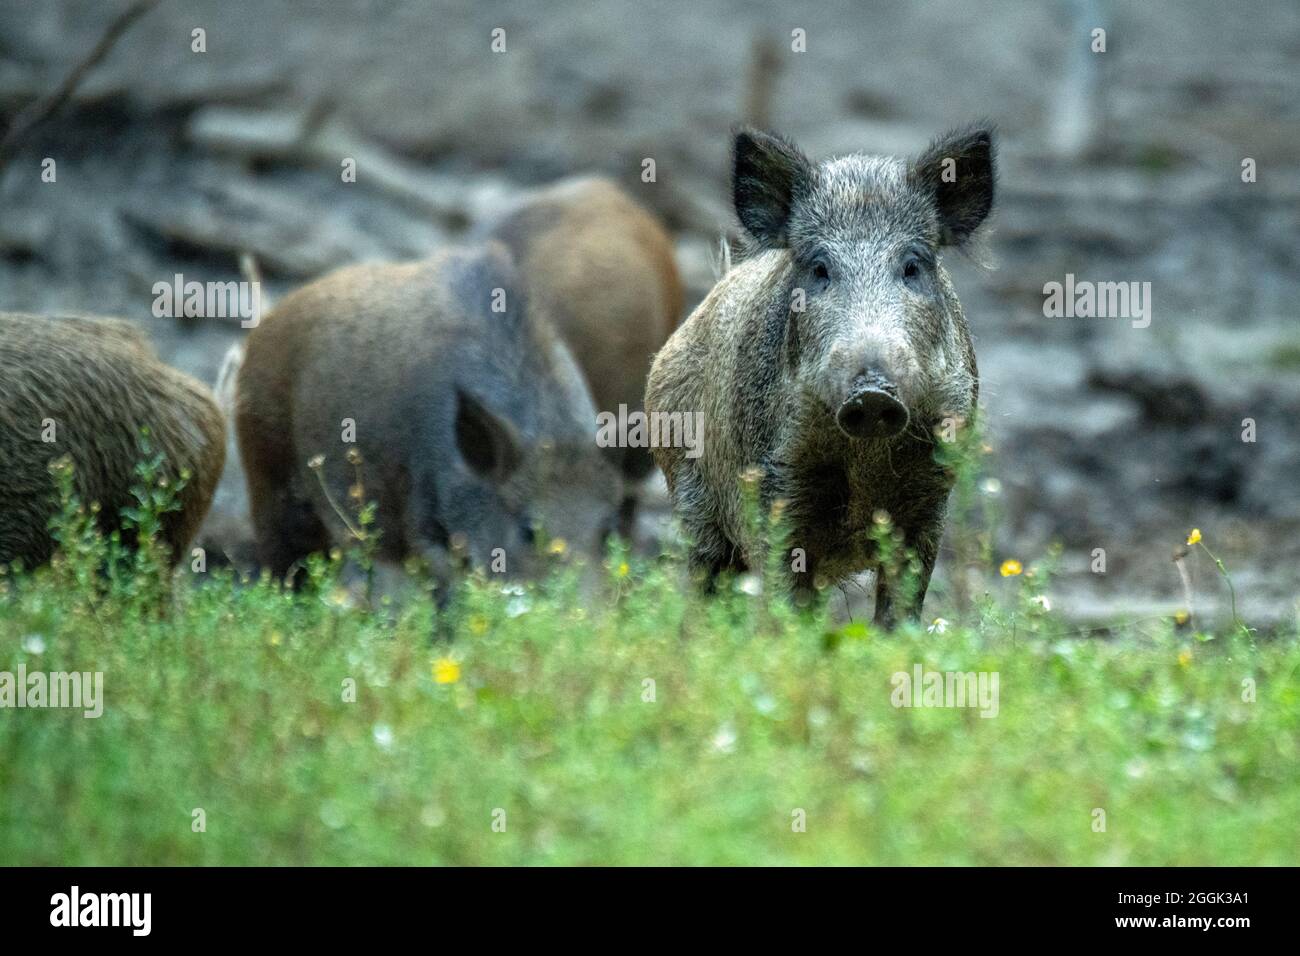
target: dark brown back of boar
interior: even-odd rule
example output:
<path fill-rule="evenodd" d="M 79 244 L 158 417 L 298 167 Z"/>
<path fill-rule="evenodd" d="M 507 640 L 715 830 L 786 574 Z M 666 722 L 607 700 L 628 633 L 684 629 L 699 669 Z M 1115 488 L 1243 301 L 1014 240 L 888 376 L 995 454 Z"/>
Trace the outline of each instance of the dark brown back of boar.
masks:
<path fill-rule="evenodd" d="M 147 428 L 153 453 L 162 453 L 173 478 L 187 469 L 192 475 L 180 494 L 181 509 L 163 517 L 164 535 L 176 561 L 183 555 L 205 515 L 225 460 L 225 421 L 206 387 L 160 361 L 142 333 L 129 323 L 116 320 L 0 313 L 0 504 L 0 563 L 20 559 L 29 567 L 47 561 L 55 547 L 47 525 L 59 506 L 50 464 L 66 454 L 74 466 L 74 491 L 85 504 L 100 504 L 100 524 L 107 533 L 120 527 L 120 509 L 136 503 L 130 492 L 136 481 L 135 466 L 141 458 L 141 428 Z M 54 441 L 46 441 L 51 425 Z"/>

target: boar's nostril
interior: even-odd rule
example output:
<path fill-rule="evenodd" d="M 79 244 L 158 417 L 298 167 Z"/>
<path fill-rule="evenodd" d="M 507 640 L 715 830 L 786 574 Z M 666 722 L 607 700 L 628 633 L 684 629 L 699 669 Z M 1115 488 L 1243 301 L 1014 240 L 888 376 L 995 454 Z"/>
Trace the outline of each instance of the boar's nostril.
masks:
<path fill-rule="evenodd" d="M 906 407 L 893 395 L 880 388 L 868 388 L 857 392 L 842 404 L 836 415 L 836 421 L 841 430 L 851 438 L 864 439 L 877 439 L 893 437 L 907 426 L 909 416 Z"/>
<path fill-rule="evenodd" d="M 851 436 L 858 436 L 864 427 L 866 415 L 859 403 L 849 402 L 841 407 L 837 416 L 837 423 L 843 431 Z"/>

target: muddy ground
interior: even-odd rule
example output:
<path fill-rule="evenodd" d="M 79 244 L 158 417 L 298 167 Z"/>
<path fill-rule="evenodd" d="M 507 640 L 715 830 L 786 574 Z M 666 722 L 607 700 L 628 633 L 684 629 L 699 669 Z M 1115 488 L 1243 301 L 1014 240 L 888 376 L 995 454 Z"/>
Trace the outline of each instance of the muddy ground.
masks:
<path fill-rule="evenodd" d="M 1243 614 L 1261 625 L 1295 616 L 1300 560 L 1300 8 L 1291 0 L 1267 0 L 1232 9 L 1204 0 L 1185 3 L 874 2 L 552 0 L 546 3 L 270 0 L 165 0 L 137 22 L 56 114 L 21 138 L 0 174 L 0 309 L 116 313 L 146 325 L 165 359 L 211 382 L 228 346 L 242 335 L 236 323 L 152 318 L 152 285 L 177 273 L 198 281 L 239 279 L 238 253 L 255 254 L 272 297 L 345 262 L 416 257 L 471 230 L 525 188 L 574 172 L 601 171 L 617 178 L 673 227 L 694 303 L 709 289 L 717 238 L 732 229 L 725 183 L 729 126 L 742 119 L 766 120 L 818 156 L 839 151 L 913 152 L 941 128 L 988 116 L 1002 131 L 1000 203 L 984 264 L 958 258 L 949 264 L 977 339 L 998 556 L 1034 561 L 1055 541 L 1064 548 L 1053 603 L 1078 620 L 1164 613 L 1184 603 L 1170 552 L 1198 525 L 1232 570 Z M 126 2 L 0 0 L 0 129 L 59 84 Z M 1045 318 L 1044 283 L 1078 279 L 1151 282 L 1152 322 L 1143 329 L 1124 319 Z M 232 468 L 214 510 L 207 539 L 234 552 L 243 513 L 241 481 Z M 1194 560 L 1198 610 L 1218 614 L 1226 595 L 1204 555 Z M 342 156 L 357 158 L 357 183 L 340 181 Z M 665 531 L 662 506 L 645 519 L 646 535 Z M 1088 50 L 1093 27 L 1106 29 L 1106 52 Z M 1090 573 L 1091 553 L 1106 548 L 1107 573 Z M 57 182 L 41 182 L 43 158 L 57 160 Z M 656 160 L 656 182 L 640 182 L 644 158 Z M 491 51 L 494 28 L 505 30 L 506 52 Z M 193 29 L 206 31 L 206 53 L 192 50 Z M 1257 181 L 1242 182 L 1244 159 L 1256 161 Z M 806 51 L 791 50 L 794 29 L 806 31 Z M 1256 442 L 1241 440 L 1245 418 L 1255 420 Z"/>

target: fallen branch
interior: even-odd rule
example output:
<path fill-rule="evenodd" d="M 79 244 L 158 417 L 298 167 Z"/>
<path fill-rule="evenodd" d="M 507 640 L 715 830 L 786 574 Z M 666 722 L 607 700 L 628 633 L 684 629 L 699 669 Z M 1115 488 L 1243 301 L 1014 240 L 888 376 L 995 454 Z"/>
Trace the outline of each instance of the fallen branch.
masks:
<path fill-rule="evenodd" d="M 53 116 L 74 94 L 86 75 L 99 64 L 134 23 L 158 4 L 161 0 L 136 0 L 114 19 L 88 55 L 79 61 L 52 93 L 35 101 L 19 113 L 0 142 L 0 171 L 14 152 L 19 142 L 33 129 Z"/>

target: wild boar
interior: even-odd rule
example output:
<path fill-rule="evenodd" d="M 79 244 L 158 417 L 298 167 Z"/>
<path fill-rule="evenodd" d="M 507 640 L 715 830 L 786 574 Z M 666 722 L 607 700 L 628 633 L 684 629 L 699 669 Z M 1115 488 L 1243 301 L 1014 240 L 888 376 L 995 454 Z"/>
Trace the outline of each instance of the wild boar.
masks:
<path fill-rule="evenodd" d="M 73 491 L 84 504 L 99 503 L 99 523 L 105 534 L 121 528 L 121 508 L 137 503 L 130 490 L 138 482 L 134 468 L 141 459 L 142 429 L 147 428 L 151 451 L 164 455 L 166 469 L 174 479 L 187 470 L 191 475 L 179 494 L 180 509 L 163 516 L 163 534 L 175 562 L 183 555 L 207 512 L 225 457 L 225 425 L 211 394 L 203 385 L 160 361 L 142 331 L 122 320 L 0 313 L 0 563 L 21 559 L 29 568 L 47 561 L 56 547 L 47 524 L 58 508 L 57 489 L 49 469 L 52 462 L 67 455 L 73 466 Z"/>
<path fill-rule="evenodd" d="M 651 360 L 678 325 L 685 295 L 676 263 L 672 240 L 658 220 L 607 178 L 585 177 L 560 182 L 534 194 L 492 226 L 489 235 L 505 243 L 515 255 L 531 302 L 554 323 L 586 377 L 598 411 L 617 416 L 622 405 L 630 414 L 641 410 Z M 629 538 L 634 524 L 637 486 L 655 467 L 648 448 L 612 446 L 606 450 L 627 481 L 620 517 L 620 533 Z"/>
<path fill-rule="evenodd" d="M 902 610 L 918 617 L 938 551 L 952 476 L 936 458 L 936 426 L 971 418 L 979 392 L 974 348 L 957 296 L 941 261 L 941 250 L 965 245 L 988 215 L 994 202 L 995 160 L 992 130 L 977 126 L 940 137 L 914 161 L 857 154 L 814 163 L 785 138 L 747 129 L 734 138 L 733 195 L 735 210 L 752 244 L 749 257 L 726 274 L 656 357 L 648 382 L 647 412 L 702 413 L 705 442 L 697 458 L 674 446 L 655 449 L 677 512 L 693 541 L 692 562 L 708 576 L 752 562 L 756 542 L 742 517 L 741 472 L 759 468 L 761 503 L 783 502 L 791 548 L 802 548 L 804 563 L 791 562 L 793 587 L 804 592 L 817 577 L 833 583 L 880 563 L 871 535 L 873 516 L 885 512 L 920 562 L 919 588 Z M 876 621 L 890 627 L 904 595 L 894 577 L 877 566 Z"/>
<path fill-rule="evenodd" d="M 250 333 L 236 383 L 235 419 L 260 561 L 279 577 L 306 556 L 348 542 L 362 501 L 376 501 L 380 559 L 394 564 L 413 556 L 426 558 L 445 586 L 461 553 L 482 569 L 528 574 L 540 531 L 586 554 L 599 549 L 614 517 L 619 480 L 594 443 L 592 402 L 578 367 L 551 325 L 528 302 L 509 251 L 499 242 L 442 251 L 427 261 L 402 264 L 364 264 L 341 269 L 290 294 Z"/>

